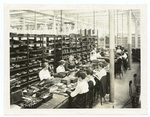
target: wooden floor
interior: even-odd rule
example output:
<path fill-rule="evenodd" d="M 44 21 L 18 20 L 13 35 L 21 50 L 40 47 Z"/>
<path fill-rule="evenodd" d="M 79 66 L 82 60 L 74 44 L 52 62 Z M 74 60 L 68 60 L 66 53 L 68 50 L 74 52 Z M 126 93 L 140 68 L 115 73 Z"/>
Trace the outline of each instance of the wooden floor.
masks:
<path fill-rule="evenodd" d="M 115 100 L 114 103 L 109 102 L 109 95 L 106 95 L 106 101 L 105 103 L 103 99 L 103 105 L 100 104 L 100 100 L 97 100 L 97 102 L 95 102 L 93 108 L 121 108 L 130 97 L 129 96 L 129 81 L 132 80 L 133 80 L 133 76 L 135 73 L 139 75 L 138 76 L 140 75 L 139 63 L 132 63 L 131 70 L 129 70 L 125 73 L 124 74 L 122 79 L 119 78 L 121 77 L 117 77 L 115 80 L 115 85 L 114 83 L 115 87 L 114 88 L 115 92 L 114 91 L 115 98 L 114 96 Z"/>

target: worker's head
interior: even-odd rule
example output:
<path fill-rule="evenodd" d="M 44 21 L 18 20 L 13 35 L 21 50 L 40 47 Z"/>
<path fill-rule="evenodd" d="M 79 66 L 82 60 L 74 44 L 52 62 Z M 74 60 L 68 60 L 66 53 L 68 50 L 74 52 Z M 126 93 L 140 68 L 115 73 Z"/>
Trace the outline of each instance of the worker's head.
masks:
<path fill-rule="evenodd" d="M 79 71 L 76 73 L 76 77 L 77 76 L 79 81 L 83 81 L 81 80 L 85 79 L 86 75 L 83 71 Z"/>
<path fill-rule="evenodd" d="M 60 65 L 64 66 L 65 62 L 64 60 L 60 60 L 59 62 L 59 66 Z"/>
<path fill-rule="evenodd" d="M 48 69 L 49 65 L 48 62 L 44 62 L 43 64 L 43 68 L 46 69 Z"/>
<path fill-rule="evenodd" d="M 87 75 L 93 75 L 93 71 L 89 68 L 88 67 L 86 71 Z"/>
<path fill-rule="evenodd" d="M 81 57 L 79 56 L 76 57 L 77 60 L 81 60 Z"/>
<path fill-rule="evenodd" d="M 96 50 L 96 53 L 99 53 L 99 50 Z"/>
<path fill-rule="evenodd" d="M 133 76 L 134 78 L 137 77 L 137 74 L 134 74 Z"/>
<path fill-rule="evenodd" d="M 74 56 L 73 55 L 69 55 L 71 56 L 68 56 L 68 61 L 73 61 L 74 60 Z"/>
<path fill-rule="evenodd" d="M 101 67 L 104 68 L 106 66 L 103 64 L 101 64 Z"/>

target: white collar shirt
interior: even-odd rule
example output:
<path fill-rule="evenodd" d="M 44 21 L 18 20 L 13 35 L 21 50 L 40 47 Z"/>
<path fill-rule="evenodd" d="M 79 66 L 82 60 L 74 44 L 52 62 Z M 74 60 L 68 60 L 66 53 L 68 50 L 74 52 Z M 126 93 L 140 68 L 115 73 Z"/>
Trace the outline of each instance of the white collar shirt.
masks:
<path fill-rule="evenodd" d="M 65 70 L 64 66 L 58 66 L 56 69 L 57 74 L 58 73 L 63 72 L 65 72 Z"/>
<path fill-rule="evenodd" d="M 52 78 L 50 74 L 49 70 L 46 70 L 42 69 L 39 73 L 40 80 L 47 79 L 51 79 Z"/>
<path fill-rule="evenodd" d="M 97 78 L 96 76 L 96 78 L 100 81 L 102 77 L 107 75 L 107 73 L 105 69 L 104 68 L 99 71 L 101 72 L 97 71 L 96 73 Z"/>
<path fill-rule="evenodd" d="M 89 91 L 89 87 L 87 82 L 84 80 L 80 81 L 82 82 L 78 82 L 77 86 L 75 90 L 76 91 L 74 91 L 69 95 L 72 97 L 74 97 L 79 94 L 87 93 Z"/>

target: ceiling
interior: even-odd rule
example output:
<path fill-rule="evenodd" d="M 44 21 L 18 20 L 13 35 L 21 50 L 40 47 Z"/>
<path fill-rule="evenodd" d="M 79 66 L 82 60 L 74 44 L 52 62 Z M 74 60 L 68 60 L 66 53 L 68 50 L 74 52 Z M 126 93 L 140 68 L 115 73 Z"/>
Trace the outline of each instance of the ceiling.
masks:
<path fill-rule="evenodd" d="M 34 24 L 41 25 L 49 25 L 53 23 L 53 19 L 55 15 L 56 21 L 55 19 L 56 23 L 67 22 L 73 22 L 78 24 L 79 25 L 84 23 L 86 25 L 91 25 L 95 24 L 95 26 L 99 26 L 104 25 L 104 24 L 108 26 L 109 24 L 109 10 L 101 10 L 97 11 L 93 10 L 85 10 L 81 9 L 83 10 L 35 10 L 37 11 L 29 10 L 11 10 L 10 13 L 10 20 L 11 25 L 15 26 L 22 25 L 25 23 L 25 25 L 36 25 Z M 119 10 L 115 10 L 115 19 L 116 21 L 123 20 L 127 20 L 128 12 L 130 10 L 121 10 L 117 9 Z M 133 20 L 137 20 L 138 24 L 140 24 L 140 10 L 138 9 L 132 9 L 132 18 Z M 24 19 L 26 20 L 23 20 Z"/>

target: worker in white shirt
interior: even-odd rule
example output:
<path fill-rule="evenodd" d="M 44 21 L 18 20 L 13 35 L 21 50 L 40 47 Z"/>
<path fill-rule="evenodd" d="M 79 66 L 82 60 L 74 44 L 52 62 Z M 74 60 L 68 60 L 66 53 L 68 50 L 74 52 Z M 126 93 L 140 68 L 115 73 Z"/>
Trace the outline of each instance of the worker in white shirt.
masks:
<path fill-rule="evenodd" d="M 96 83 L 93 76 L 93 72 L 89 67 L 86 71 L 87 76 L 85 80 L 88 81 L 86 82 L 92 81 L 94 86 L 96 85 Z"/>
<path fill-rule="evenodd" d="M 127 54 L 125 53 L 121 56 L 125 59 L 127 59 Z"/>
<path fill-rule="evenodd" d="M 86 78 L 86 74 L 84 72 L 80 71 L 77 72 L 78 76 L 77 74 L 78 79 L 78 83 L 76 89 L 72 92 L 71 92 L 67 90 L 66 93 L 72 97 L 74 97 L 78 95 L 79 94 L 83 94 L 88 92 L 89 91 L 89 87 L 88 84 L 85 79 Z"/>
<path fill-rule="evenodd" d="M 92 51 L 90 55 L 90 60 L 92 61 L 93 60 L 97 60 L 97 55 L 95 51 Z"/>
<path fill-rule="evenodd" d="M 56 69 L 56 73 L 65 72 L 65 67 L 64 69 L 65 62 L 66 61 L 62 60 L 58 63 L 60 64 Z"/>
<path fill-rule="evenodd" d="M 45 79 L 53 79 L 53 78 L 50 74 L 49 70 L 48 69 L 49 65 L 48 62 L 44 62 L 43 67 L 43 69 L 39 72 L 39 76 L 41 81 Z"/>
<path fill-rule="evenodd" d="M 98 50 L 96 52 L 96 58 L 100 58 L 101 56 Z"/>
<path fill-rule="evenodd" d="M 122 52 L 119 46 L 117 50 L 116 49 L 116 53 L 122 54 L 120 53 Z"/>
<path fill-rule="evenodd" d="M 104 65 L 102 65 L 102 68 L 98 74 L 95 74 L 99 77 L 95 77 L 100 81 L 102 77 L 107 75 L 107 73 L 104 67 Z"/>

